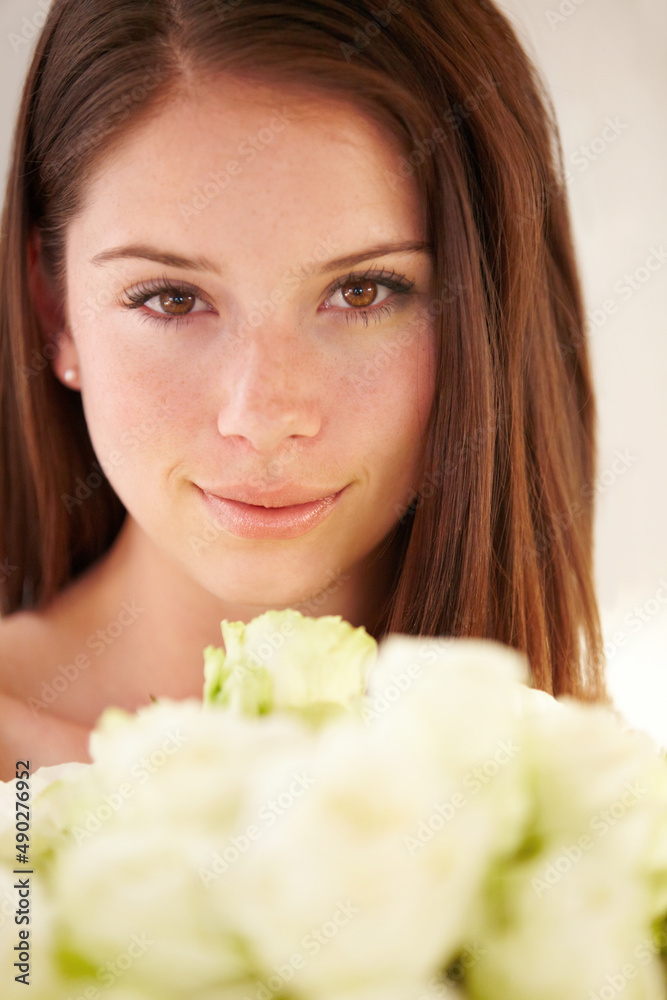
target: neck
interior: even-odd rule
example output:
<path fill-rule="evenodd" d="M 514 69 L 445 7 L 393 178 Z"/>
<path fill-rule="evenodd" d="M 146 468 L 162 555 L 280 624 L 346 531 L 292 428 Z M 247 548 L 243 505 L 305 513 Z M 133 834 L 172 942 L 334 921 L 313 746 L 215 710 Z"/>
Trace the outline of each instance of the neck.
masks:
<path fill-rule="evenodd" d="M 398 538 L 390 536 L 359 564 L 335 576 L 330 572 L 316 592 L 270 606 L 250 605 L 222 599 L 206 590 L 161 552 L 129 515 L 109 552 L 57 599 L 58 611 L 70 631 L 86 629 L 86 636 L 105 646 L 103 658 L 105 675 L 112 675 L 118 703 L 129 709 L 148 703 L 150 696 L 178 698 L 201 696 L 203 681 L 203 650 L 207 645 L 222 646 L 221 619 L 246 622 L 268 610 L 290 607 L 311 618 L 337 614 L 356 627 L 363 626 L 374 638 L 379 638 L 383 609 L 393 581 Z"/>

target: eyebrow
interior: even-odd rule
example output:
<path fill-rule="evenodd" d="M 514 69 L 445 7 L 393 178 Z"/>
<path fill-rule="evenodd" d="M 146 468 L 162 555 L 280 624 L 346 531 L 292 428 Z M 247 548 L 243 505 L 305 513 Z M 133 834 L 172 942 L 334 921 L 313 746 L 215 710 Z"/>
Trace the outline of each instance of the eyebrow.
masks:
<path fill-rule="evenodd" d="M 144 259 L 167 266 L 192 271 L 204 271 L 220 274 L 218 266 L 207 258 L 200 256 L 189 258 L 176 254 L 163 251 L 145 244 L 130 244 L 125 246 L 117 247 L 103 251 L 92 258 L 91 263 L 96 266 L 100 266 L 109 261 L 119 259 Z M 349 254 L 330 260 L 323 264 L 318 273 L 324 274 L 330 271 L 347 268 L 374 258 L 398 253 L 427 255 L 434 258 L 434 245 L 424 240 L 405 240 L 407 241 L 377 243 L 357 253 Z"/>

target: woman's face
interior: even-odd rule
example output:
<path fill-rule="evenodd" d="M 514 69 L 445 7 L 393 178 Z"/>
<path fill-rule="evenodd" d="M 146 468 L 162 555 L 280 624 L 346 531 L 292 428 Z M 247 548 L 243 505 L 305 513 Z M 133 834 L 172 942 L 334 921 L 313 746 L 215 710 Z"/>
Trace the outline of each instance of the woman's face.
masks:
<path fill-rule="evenodd" d="M 79 375 L 67 384 L 80 391 L 97 459 L 146 541 L 214 595 L 234 601 L 278 606 L 305 592 L 317 593 L 334 574 L 350 573 L 384 541 L 420 483 L 426 424 L 434 393 L 435 344 L 430 302 L 433 263 L 428 253 L 377 248 L 424 241 L 425 221 L 412 183 L 396 178 L 400 150 L 350 105 L 289 97 L 247 85 L 209 82 L 161 112 L 107 158 L 86 190 L 86 204 L 69 229 L 67 243 L 67 338 L 54 366 L 59 377 L 74 364 Z M 304 524 L 279 513 L 272 527 L 237 517 L 243 508 L 209 498 L 243 496 L 271 506 L 326 497 L 344 490 L 322 521 Z"/>

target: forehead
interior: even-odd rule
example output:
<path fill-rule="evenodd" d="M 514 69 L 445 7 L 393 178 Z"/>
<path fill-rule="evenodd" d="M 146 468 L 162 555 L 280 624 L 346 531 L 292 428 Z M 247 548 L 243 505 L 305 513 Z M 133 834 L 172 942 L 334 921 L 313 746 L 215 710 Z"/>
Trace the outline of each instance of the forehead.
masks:
<path fill-rule="evenodd" d="M 312 237 L 335 239 L 424 238 L 424 217 L 413 179 L 397 174 L 403 152 L 396 138 L 355 105 L 339 99 L 309 96 L 229 80 L 210 80 L 172 98 L 103 157 L 87 187 L 82 210 L 71 226 L 71 236 L 77 247 L 90 249 L 126 239 L 156 239 L 173 244 L 176 235 L 217 248 L 233 239 L 236 253 L 264 251 L 278 244 L 286 252 L 291 241 L 302 247 Z"/>

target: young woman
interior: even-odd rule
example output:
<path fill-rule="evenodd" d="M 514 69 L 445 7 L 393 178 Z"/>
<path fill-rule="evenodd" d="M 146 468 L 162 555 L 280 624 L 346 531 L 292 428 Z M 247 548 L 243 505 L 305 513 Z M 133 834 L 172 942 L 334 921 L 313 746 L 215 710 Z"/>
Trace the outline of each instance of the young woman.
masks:
<path fill-rule="evenodd" d="M 0 696 L 3 779 L 19 756 L 36 766 L 87 758 L 88 731 L 107 704 L 134 709 L 156 697 L 200 695 L 204 646 L 220 642 L 220 619 L 248 620 L 270 608 L 294 607 L 309 615 L 339 614 L 379 638 L 388 633 L 492 637 L 526 652 L 537 687 L 590 700 L 604 697 L 600 631 L 592 578 L 594 403 L 556 128 L 550 104 L 505 18 L 486 0 L 226 0 L 53 0 L 24 88 L 4 209 L 1 272 L 2 420 Z"/>

